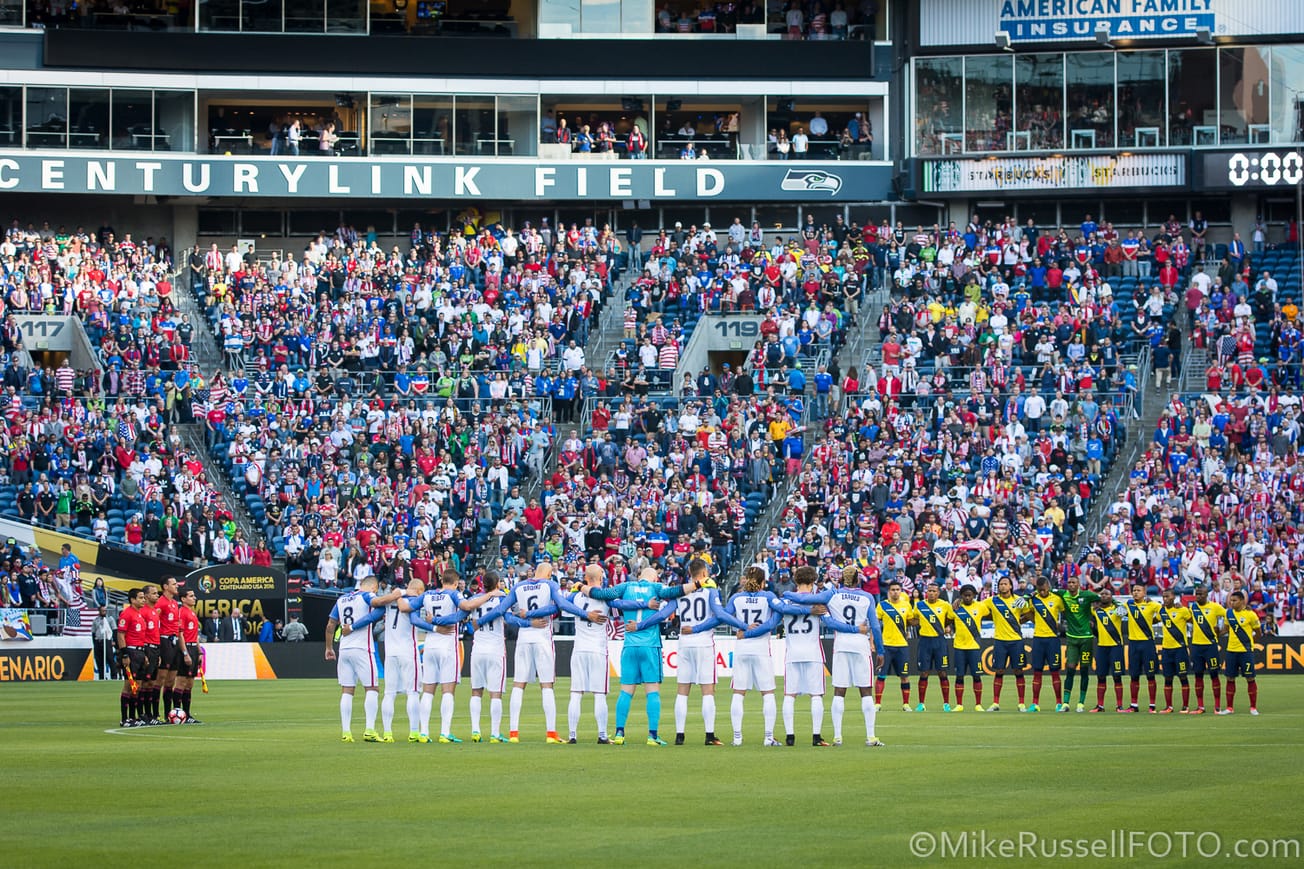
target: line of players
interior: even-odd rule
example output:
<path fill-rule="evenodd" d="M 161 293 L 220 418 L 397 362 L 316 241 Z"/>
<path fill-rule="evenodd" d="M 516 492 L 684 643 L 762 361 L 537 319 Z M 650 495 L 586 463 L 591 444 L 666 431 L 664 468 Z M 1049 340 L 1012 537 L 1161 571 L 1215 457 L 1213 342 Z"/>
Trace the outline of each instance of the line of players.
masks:
<path fill-rule="evenodd" d="M 154 726 L 169 723 L 168 715 L 187 724 L 202 724 L 191 713 L 192 688 L 201 671 L 201 652 L 199 644 L 200 621 L 195 612 L 196 597 L 193 588 L 179 593 L 176 577 L 166 577 L 159 587 L 151 584 L 128 590 L 128 604 L 119 615 L 116 636 L 116 649 L 124 674 L 120 703 L 122 727 Z"/>
<path fill-rule="evenodd" d="M 941 599 L 938 585 L 928 584 L 923 600 L 913 603 L 903 594 L 901 584 L 893 581 L 877 610 L 883 626 L 887 665 L 877 679 L 875 701 L 880 705 L 887 674 L 899 676 L 903 711 L 924 712 L 930 674 L 938 674 L 945 712 L 963 712 L 965 677 L 970 677 L 977 711 L 998 712 L 1004 676 L 1014 674 L 1019 712 L 1039 712 L 1044 672 L 1050 673 L 1058 712 L 1069 712 L 1075 679 L 1081 676 L 1076 711 L 1085 710 L 1088 676 L 1094 666 L 1097 683 L 1096 704 L 1088 712 L 1104 712 L 1107 684 L 1113 682 L 1117 713 L 1138 713 L 1141 680 L 1147 683 L 1150 713 L 1205 713 L 1204 675 L 1211 676 L 1215 714 L 1232 714 L 1238 676 L 1246 680 L 1251 715 L 1258 715 L 1253 650 L 1262 633 L 1259 620 L 1240 591 L 1229 597 L 1230 609 L 1208 600 L 1208 587 L 1198 587 L 1190 607 L 1179 604 L 1172 589 L 1163 591 L 1162 604 L 1149 600 L 1143 584 L 1133 584 L 1129 600 L 1117 602 L 1108 586 L 1097 593 L 1082 589 L 1077 578 L 1068 578 L 1065 589 L 1052 589 L 1049 579 L 1041 579 L 1032 598 L 1016 597 L 1009 578 L 999 579 L 996 596 L 979 602 L 973 585 L 963 585 L 954 604 Z M 987 617 L 994 623 L 993 702 L 984 711 L 979 627 Z M 1025 704 L 1026 649 L 1020 624 L 1032 620 L 1032 704 Z M 908 629 L 917 631 L 918 704 L 911 707 Z M 1161 637 L 1164 707 L 1156 708 L 1157 673 L 1161 663 L 1156 652 L 1156 630 Z M 1124 649 L 1130 684 L 1130 703 L 1123 703 Z M 956 706 L 952 706 L 948 673 L 954 656 Z M 1061 633 L 1067 647 L 1066 678 L 1061 686 Z M 1173 709 L 1174 681 L 1181 685 L 1181 709 Z M 1220 705 L 1220 657 L 1226 679 L 1224 701 Z M 1190 674 L 1195 677 L 1196 706 L 1190 706 Z"/>
<path fill-rule="evenodd" d="M 429 743 L 434 694 L 440 694 L 439 743 L 462 742 L 452 731 L 455 692 L 461 669 L 458 624 L 471 619 L 471 741 L 480 743 L 483 695 L 490 694 L 489 743 L 517 743 L 525 686 L 540 683 L 547 744 L 576 743 L 584 694 L 593 696 L 598 744 L 625 744 L 626 726 L 636 690 L 643 688 L 650 745 L 666 745 L 660 737 L 662 662 L 660 623 L 673 618 L 680 622 L 678 688 L 674 706 L 675 744 L 684 744 L 690 691 L 699 688 L 706 745 L 722 745 L 717 737 L 715 627 L 724 623 L 735 631 L 730 719 L 734 746 L 743 744 L 745 695 L 754 690 L 762 694 L 764 745 L 785 745 L 775 738 L 775 678 L 769 638 L 781 623 L 787 635 L 783 711 L 787 745 L 795 745 L 795 697 L 810 697 L 813 745 L 823 746 L 825 673 L 819 626 L 835 631 L 832 670 L 834 693 L 831 712 L 834 744 L 841 744 L 846 692 L 859 690 L 868 746 L 883 746 L 875 734 L 874 672 L 885 653 L 874 598 L 857 587 L 858 575 L 848 570 L 842 588 L 817 595 L 812 567 L 795 571 L 797 589 L 781 599 L 765 589 L 765 574 L 758 566 L 745 571 L 742 588 L 723 606 L 705 561 L 690 561 L 687 583 L 663 586 L 650 568 L 631 581 L 604 588 L 601 567 L 587 567 L 581 586 L 566 596 L 552 579 L 552 564 L 539 564 L 533 577 L 502 593 L 495 574 L 486 575 L 484 594 L 464 600 L 457 591 L 458 573 L 444 572 L 438 589 L 424 590 L 419 580 L 381 596 L 373 577 L 338 600 L 327 623 L 325 658 L 338 661 L 342 740 L 354 742 L 351 727 L 355 689 L 364 688 L 365 741 L 391 743 L 396 694 L 406 693 L 410 742 Z M 563 614 L 577 619 L 571 663 L 571 696 L 568 710 L 569 740 L 556 732 L 554 617 Z M 614 733 L 608 733 L 609 644 L 616 610 L 622 612 L 625 626 Z M 502 699 L 506 684 L 505 621 L 518 627 L 507 735 L 501 731 Z M 380 703 L 372 624 L 383 619 L 385 642 L 385 699 Z M 422 651 L 418 653 L 418 629 L 427 631 Z M 339 628 L 339 655 L 332 641 Z M 382 730 L 375 729 L 378 707 Z"/>

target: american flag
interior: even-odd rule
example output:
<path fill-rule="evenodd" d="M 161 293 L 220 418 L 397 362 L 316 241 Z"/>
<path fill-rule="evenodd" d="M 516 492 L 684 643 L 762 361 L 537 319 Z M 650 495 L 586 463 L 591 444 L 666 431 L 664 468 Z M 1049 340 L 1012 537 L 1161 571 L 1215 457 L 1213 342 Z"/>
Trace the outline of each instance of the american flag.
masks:
<path fill-rule="evenodd" d="M 123 416 L 119 421 L 117 429 L 118 436 L 124 440 L 130 442 L 136 441 L 136 431 L 134 426 L 127 416 Z"/>
<path fill-rule="evenodd" d="M 89 637 L 92 633 L 92 625 L 96 612 L 88 609 L 83 594 L 80 572 L 76 567 L 67 568 L 68 586 L 71 590 L 69 607 L 64 611 L 65 617 L 63 632 L 64 637 Z"/>

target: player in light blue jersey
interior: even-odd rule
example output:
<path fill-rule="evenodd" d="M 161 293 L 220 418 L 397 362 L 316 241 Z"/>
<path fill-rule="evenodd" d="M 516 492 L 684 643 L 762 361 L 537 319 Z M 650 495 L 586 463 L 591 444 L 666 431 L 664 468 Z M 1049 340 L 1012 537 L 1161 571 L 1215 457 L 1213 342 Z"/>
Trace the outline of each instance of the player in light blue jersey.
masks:
<path fill-rule="evenodd" d="M 691 580 L 682 586 L 667 586 L 657 581 L 658 573 L 653 567 L 643 568 L 638 579 L 607 588 L 584 589 L 586 595 L 596 600 L 606 601 L 614 608 L 629 612 L 621 659 L 621 694 L 617 702 L 616 729 L 612 742 L 618 745 L 625 743 L 625 729 L 636 685 L 644 685 L 646 708 L 649 728 L 648 745 L 662 746 L 667 744 L 658 737 L 661 706 L 659 689 L 662 677 L 661 640 L 659 626 L 655 625 L 638 630 L 639 623 L 655 613 L 660 607 L 660 602 L 681 597 L 696 590 L 698 586 Z"/>

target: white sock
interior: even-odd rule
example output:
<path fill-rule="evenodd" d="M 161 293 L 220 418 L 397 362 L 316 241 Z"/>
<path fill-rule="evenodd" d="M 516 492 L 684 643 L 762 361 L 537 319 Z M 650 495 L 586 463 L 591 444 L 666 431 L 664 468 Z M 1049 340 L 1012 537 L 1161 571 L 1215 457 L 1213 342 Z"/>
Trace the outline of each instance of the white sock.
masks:
<path fill-rule="evenodd" d="M 875 738 L 876 708 L 872 697 L 861 697 L 861 703 L 862 711 L 865 719 L 867 738 Z"/>
<path fill-rule="evenodd" d="M 480 732 L 480 726 L 483 696 L 472 695 L 470 699 L 470 708 L 471 730 L 473 734 Z"/>
<path fill-rule="evenodd" d="M 595 701 L 594 710 L 598 731 L 599 738 L 607 738 L 608 717 L 609 713 L 608 703 L 606 695 L 595 695 Z"/>
<path fill-rule="evenodd" d="M 455 699 L 453 693 L 442 693 L 440 705 L 441 723 L 441 734 L 447 734 L 451 733 L 455 703 Z"/>
<path fill-rule="evenodd" d="M 381 712 L 382 728 L 383 732 L 391 732 L 395 706 L 395 702 L 396 694 L 387 692 L 382 697 Z"/>
<path fill-rule="evenodd" d="M 340 713 L 342 725 L 342 732 L 348 732 L 351 730 L 351 720 L 353 705 L 353 695 L 349 694 L 342 694 L 340 702 Z"/>
<path fill-rule="evenodd" d="M 374 691 L 366 691 L 364 699 L 364 705 L 366 724 L 366 730 L 374 730 L 379 706 L 379 699 L 378 692 Z"/>
<path fill-rule="evenodd" d="M 419 701 L 420 727 L 419 734 L 428 735 L 430 731 L 429 724 L 433 707 L 433 694 L 428 692 L 423 691 L 420 696 Z"/>
<path fill-rule="evenodd" d="M 812 735 L 820 735 L 822 731 L 822 726 L 824 715 L 824 700 L 822 696 L 816 695 L 811 697 L 811 707 Z"/>
<path fill-rule="evenodd" d="M 736 693 L 732 695 L 730 715 L 732 727 L 735 739 L 741 739 L 742 735 L 742 728 L 744 713 L 744 696 Z"/>
<path fill-rule="evenodd" d="M 765 736 L 768 738 L 773 738 L 776 715 L 776 703 L 773 693 L 763 695 L 763 715 Z"/>
<path fill-rule="evenodd" d="M 545 720 L 545 729 L 548 734 L 556 731 L 556 716 L 557 712 L 556 705 L 555 693 L 553 688 L 544 688 L 542 691 L 542 702 Z"/>
<path fill-rule="evenodd" d="M 831 708 L 831 713 L 834 739 L 836 743 L 842 739 L 842 725 L 845 706 L 845 697 L 835 695 L 832 701 Z"/>
<path fill-rule="evenodd" d="M 492 697 L 490 701 L 490 711 L 491 733 L 497 735 L 501 735 L 502 701 L 501 697 Z"/>
<path fill-rule="evenodd" d="M 688 696 L 680 694 L 676 696 L 674 707 L 675 729 L 676 734 L 681 734 L 685 732 L 688 709 Z"/>
<path fill-rule="evenodd" d="M 420 696 L 416 693 L 409 692 L 406 696 L 406 708 L 409 725 L 409 733 L 415 733 L 419 731 L 420 708 Z"/>
<path fill-rule="evenodd" d="M 522 688 L 514 687 L 511 692 L 509 704 L 509 715 L 510 731 L 515 734 L 519 729 L 519 723 L 523 700 L 524 692 Z"/>
<path fill-rule="evenodd" d="M 577 730 L 581 713 L 582 693 L 573 691 L 570 695 L 570 699 L 568 707 L 568 723 L 569 735 L 572 739 L 577 737 Z"/>
<path fill-rule="evenodd" d="M 706 733 L 714 734 L 716 726 L 716 708 L 715 695 L 703 695 L 702 702 L 702 716 Z"/>
<path fill-rule="evenodd" d="M 794 734 L 795 701 L 795 696 L 785 694 L 782 705 L 782 714 L 786 734 L 790 736 Z"/>

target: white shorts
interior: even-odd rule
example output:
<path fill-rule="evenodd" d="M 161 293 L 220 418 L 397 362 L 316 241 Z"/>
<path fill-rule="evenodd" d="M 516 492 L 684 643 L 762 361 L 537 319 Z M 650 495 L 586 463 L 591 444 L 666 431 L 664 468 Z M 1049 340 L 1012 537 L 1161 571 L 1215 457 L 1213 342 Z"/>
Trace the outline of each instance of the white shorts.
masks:
<path fill-rule="evenodd" d="M 834 651 L 832 659 L 832 683 L 835 688 L 866 688 L 873 686 L 874 678 L 872 660 L 868 654 L 843 651 Z"/>
<path fill-rule="evenodd" d="M 403 650 L 398 654 L 386 654 L 384 666 L 385 694 L 390 695 L 399 693 L 412 694 L 420 691 L 420 669 L 417 650 L 414 645 L 411 650 Z"/>
<path fill-rule="evenodd" d="M 785 663 L 785 695 L 796 695 L 821 696 L 825 693 L 824 667 L 822 661 L 790 661 Z"/>
<path fill-rule="evenodd" d="M 609 664 L 607 656 L 593 652 L 573 652 L 571 659 L 571 682 L 570 689 L 572 693 L 579 692 L 602 694 L 607 694 L 609 690 Z"/>
<path fill-rule="evenodd" d="M 731 688 L 736 691 L 757 690 L 764 692 L 772 692 L 775 688 L 774 666 L 771 656 L 734 656 Z"/>
<path fill-rule="evenodd" d="M 343 687 L 362 687 L 374 690 L 377 686 L 377 676 L 374 655 L 365 649 L 339 650 L 337 662 L 338 683 Z"/>
<path fill-rule="evenodd" d="M 681 643 L 677 655 L 677 684 L 706 685 L 715 685 L 717 681 L 715 646 L 693 647 L 684 647 Z"/>
<path fill-rule="evenodd" d="M 473 649 L 471 659 L 471 686 L 473 690 L 487 690 L 493 693 L 502 693 L 505 687 L 506 661 L 506 652 L 505 648 L 491 652 L 477 652 Z"/>
<path fill-rule="evenodd" d="M 555 647 L 550 643 L 518 643 L 515 650 L 513 680 L 518 683 L 528 683 L 536 680 L 541 683 L 555 683 Z"/>
<path fill-rule="evenodd" d="M 424 685 L 438 685 L 460 682 L 460 645 L 440 647 L 426 641 L 423 654 L 422 681 Z"/>

